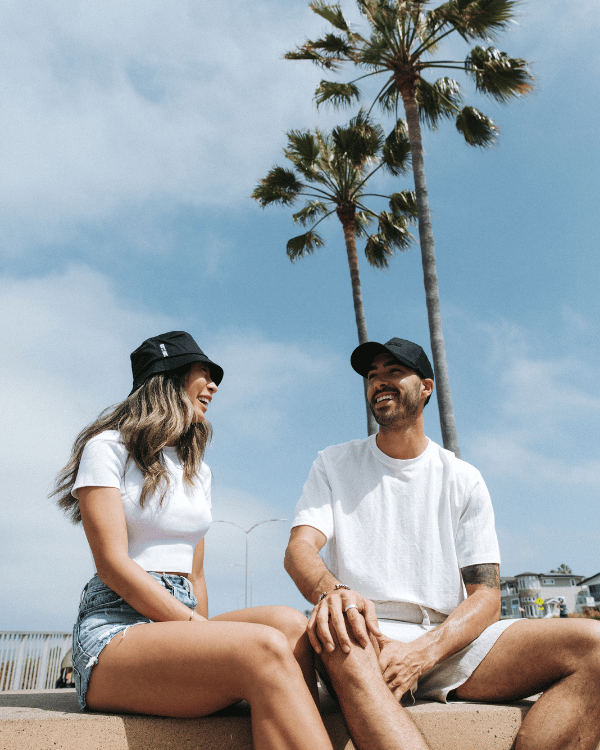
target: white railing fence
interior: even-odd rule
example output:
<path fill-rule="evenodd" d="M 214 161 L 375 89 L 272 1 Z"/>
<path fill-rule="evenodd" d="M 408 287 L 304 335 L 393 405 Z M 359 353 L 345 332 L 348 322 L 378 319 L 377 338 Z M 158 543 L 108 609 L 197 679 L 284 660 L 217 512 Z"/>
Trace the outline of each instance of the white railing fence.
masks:
<path fill-rule="evenodd" d="M 61 662 L 71 646 L 71 633 L 49 632 L 0 631 L 0 691 L 30 689 L 43 689 L 54 688 L 60 674 Z"/>

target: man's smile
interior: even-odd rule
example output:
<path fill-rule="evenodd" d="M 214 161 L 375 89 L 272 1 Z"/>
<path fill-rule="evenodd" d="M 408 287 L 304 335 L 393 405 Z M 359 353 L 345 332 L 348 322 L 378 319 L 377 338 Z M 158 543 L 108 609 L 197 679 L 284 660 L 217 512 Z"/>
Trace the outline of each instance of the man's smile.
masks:
<path fill-rule="evenodd" d="M 381 393 L 372 399 L 372 403 L 377 404 L 382 402 L 391 400 L 395 398 L 397 394 L 396 392 L 384 392 L 386 393 Z"/>

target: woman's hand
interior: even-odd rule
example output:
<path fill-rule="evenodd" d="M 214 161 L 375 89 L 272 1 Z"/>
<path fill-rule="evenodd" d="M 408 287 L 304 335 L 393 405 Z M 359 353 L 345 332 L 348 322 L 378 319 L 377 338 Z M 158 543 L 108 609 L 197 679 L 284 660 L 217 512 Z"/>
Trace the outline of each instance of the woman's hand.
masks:
<path fill-rule="evenodd" d="M 205 621 L 201 614 L 194 613 L 174 597 L 157 581 L 129 557 L 127 529 L 120 489 L 108 487 L 82 487 L 77 490 L 84 529 L 91 548 L 99 578 L 141 614 L 153 621 L 191 621 Z"/>
<path fill-rule="evenodd" d="M 206 584 L 203 565 L 204 557 L 204 539 L 202 539 L 195 548 L 193 557 L 192 568 L 192 572 L 188 577 L 192 586 L 194 595 L 197 601 L 196 613 L 206 619 L 208 618 L 208 601 Z"/>

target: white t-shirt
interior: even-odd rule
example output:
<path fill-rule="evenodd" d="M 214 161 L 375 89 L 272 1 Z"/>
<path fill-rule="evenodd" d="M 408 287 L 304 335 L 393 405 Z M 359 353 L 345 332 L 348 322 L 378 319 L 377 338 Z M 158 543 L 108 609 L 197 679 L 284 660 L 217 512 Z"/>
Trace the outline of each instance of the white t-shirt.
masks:
<path fill-rule="evenodd" d="M 147 571 L 191 573 L 194 549 L 207 532 L 211 522 L 211 472 L 203 461 L 193 487 L 183 480 L 183 470 L 175 448 L 163 447 L 163 455 L 170 478 L 169 489 L 160 508 L 157 495 L 147 499 L 143 510 L 138 503 L 143 484 L 143 474 L 129 455 L 118 431 L 105 431 L 90 440 L 85 446 L 72 494 L 77 499 L 77 488 L 89 486 L 113 487 L 120 490 L 127 524 L 129 557 Z"/>
<path fill-rule="evenodd" d="M 466 596 L 460 569 L 470 565 L 501 562 L 490 497 L 480 473 L 473 467 L 431 441 L 420 457 L 404 460 L 391 458 L 377 448 L 375 436 L 327 448 L 320 452 L 312 467 L 296 510 L 293 526 L 308 525 L 320 530 L 327 538 L 323 561 L 338 580 L 370 599 L 382 602 L 409 602 L 449 615 Z"/>

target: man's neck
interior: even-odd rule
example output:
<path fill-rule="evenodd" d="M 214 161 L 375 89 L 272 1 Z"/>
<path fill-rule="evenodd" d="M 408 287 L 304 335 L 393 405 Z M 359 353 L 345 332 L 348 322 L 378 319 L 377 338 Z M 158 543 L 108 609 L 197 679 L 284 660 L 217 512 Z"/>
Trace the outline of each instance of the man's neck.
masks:
<path fill-rule="evenodd" d="M 399 459 L 409 459 L 417 457 L 423 453 L 427 447 L 429 441 L 425 435 L 422 417 L 414 423 L 410 425 L 401 427 L 395 426 L 381 426 L 376 438 L 376 442 L 377 446 L 383 453 L 392 458 Z"/>

